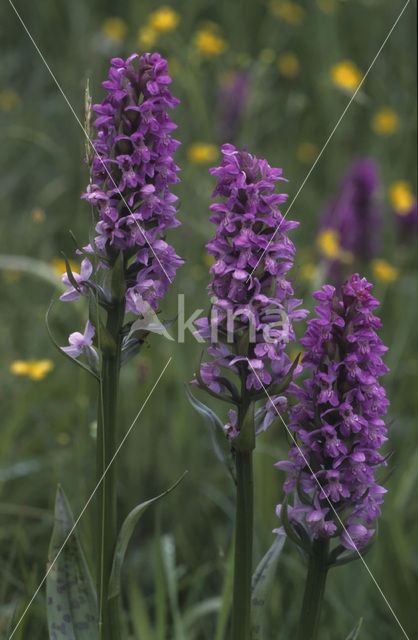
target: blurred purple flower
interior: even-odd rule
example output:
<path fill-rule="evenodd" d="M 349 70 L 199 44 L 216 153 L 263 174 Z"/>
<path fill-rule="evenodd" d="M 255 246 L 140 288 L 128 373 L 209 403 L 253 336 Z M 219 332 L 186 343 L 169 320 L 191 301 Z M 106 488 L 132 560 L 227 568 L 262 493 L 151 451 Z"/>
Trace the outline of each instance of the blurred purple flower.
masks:
<path fill-rule="evenodd" d="M 290 427 L 300 445 L 291 447 L 288 461 L 280 461 L 274 466 L 286 472 L 285 494 L 296 492 L 295 507 L 288 507 L 290 522 L 295 508 L 300 516 L 300 502 L 304 506 L 305 528 L 311 538 L 340 536 L 341 544 L 347 548 L 354 547 L 348 535 L 341 532 L 340 522 L 330 507 L 329 500 L 358 548 L 364 546 L 373 533 L 372 524 L 379 515 L 385 489 L 376 483 L 375 472 L 387 462 L 378 451 L 386 440 L 387 431 L 383 419 L 388 403 L 384 388 L 376 381 L 389 370 L 380 357 L 388 350 L 375 332 L 382 324 L 372 311 L 380 304 L 371 294 L 372 285 L 355 273 L 341 288 L 340 297 L 333 286 L 326 285 L 313 296 L 319 303 L 316 309 L 317 317 L 309 320 L 305 336 L 300 342 L 306 349 L 302 363 L 311 369 L 311 377 L 305 380 L 303 388 L 292 384 L 292 392 L 299 403 L 290 410 Z"/>
<path fill-rule="evenodd" d="M 239 132 L 247 105 L 250 86 L 248 74 L 243 71 L 234 71 L 223 76 L 221 80 L 218 96 L 219 105 L 218 128 L 220 139 L 234 142 Z"/>

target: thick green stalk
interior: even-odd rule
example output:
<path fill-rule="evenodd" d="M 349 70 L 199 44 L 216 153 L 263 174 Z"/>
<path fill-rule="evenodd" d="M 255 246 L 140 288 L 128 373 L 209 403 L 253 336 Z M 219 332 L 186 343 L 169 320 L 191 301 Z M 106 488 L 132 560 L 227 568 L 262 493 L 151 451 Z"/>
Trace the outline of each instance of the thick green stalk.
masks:
<path fill-rule="evenodd" d="M 124 301 L 114 305 L 108 312 L 106 330 L 109 338 L 113 338 L 114 344 L 105 346 L 103 350 L 101 370 L 101 381 L 99 401 L 97 443 L 97 458 L 96 473 L 99 486 L 97 494 L 98 498 L 97 544 L 98 548 L 97 571 L 97 582 L 99 605 L 99 640 L 119 640 L 120 636 L 119 611 L 119 603 L 118 598 L 108 599 L 108 588 L 117 533 L 116 461 L 111 462 L 117 446 L 117 404 L 120 367 L 121 345 L 121 329 L 124 313 Z"/>
<path fill-rule="evenodd" d="M 251 625 L 251 590 L 252 568 L 253 520 L 253 450 L 248 451 L 236 451 L 236 468 L 237 490 L 236 506 L 235 535 L 234 580 L 233 592 L 231 640 L 249 640 Z"/>
<path fill-rule="evenodd" d="M 318 539 L 313 542 L 311 555 L 309 560 L 308 571 L 298 631 L 297 640 L 317 640 L 319 632 L 319 625 L 321 609 L 323 599 L 328 568 L 329 539 Z"/>

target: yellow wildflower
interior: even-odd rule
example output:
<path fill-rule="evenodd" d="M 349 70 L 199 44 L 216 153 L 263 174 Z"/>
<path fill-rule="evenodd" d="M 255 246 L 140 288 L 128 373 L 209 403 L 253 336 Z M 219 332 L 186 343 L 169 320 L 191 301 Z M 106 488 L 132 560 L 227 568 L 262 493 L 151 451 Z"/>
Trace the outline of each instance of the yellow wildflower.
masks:
<path fill-rule="evenodd" d="M 371 124 L 373 131 L 379 135 L 386 136 L 390 135 L 396 131 L 399 127 L 399 120 L 398 116 L 394 110 L 388 107 L 385 107 L 376 112 L 372 119 Z"/>
<path fill-rule="evenodd" d="M 162 33 L 168 32 L 173 30 L 177 27 L 180 20 L 180 16 L 175 10 L 168 6 L 163 6 L 154 12 L 150 14 L 148 22 L 150 27 L 157 32 Z"/>
<path fill-rule="evenodd" d="M 190 145 L 187 151 L 188 157 L 190 161 L 196 164 L 200 164 L 209 163 L 213 161 L 217 158 L 218 154 L 218 147 L 214 144 L 199 142 L 197 142 Z"/>
<path fill-rule="evenodd" d="M 110 17 L 104 21 L 102 27 L 102 31 L 107 38 L 116 42 L 122 42 L 127 35 L 128 27 L 124 20 L 118 17 Z"/>
<path fill-rule="evenodd" d="M 294 25 L 298 25 L 304 20 L 305 16 L 305 11 L 302 6 L 296 3 L 284 0 L 271 0 L 270 5 L 270 9 L 273 14 L 274 15 L 281 18 L 287 22 Z"/>
<path fill-rule="evenodd" d="M 259 60 L 262 64 L 269 65 L 273 63 L 276 56 L 274 49 L 270 48 L 265 48 L 260 51 L 259 56 Z"/>
<path fill-rule="evenodd" d="M 45 219 L 45 213 L 43 209 L 39 207 L 36 207 L 32 209 L 31 213 L 32 221 L 36 223 L 40 223 L 44 221 Z"/>
<path fill-rule="evenodd" d="M 375 276 L 378 281 L 386 283 L 390 283 L 396 280 L 399 274 L 399 270 L 391 265 L 384 259 L 374 259 L 372 262 L 372 269 Z"/>
<path fill-rule="evenodd" d="M 60 276 L 66 272 L 66 264 L 64 259 L 60 258 L 55 258 L 51 261 L 51 265 L 55 272 Z M 73 272 L 79 273 L 80 267 L 78 264 L 70 260 L 69 263 L 70 267 Z"/>
<path fill-rule="evenodd" d="M 334 14 L 336 11 L 337 5 L 336 0 L 317 0 L 317 5 L 320 10 L 324 13 L 325 13 L 329 15 Z"/>
<path fill-rule="evenodd" d="M 146 26 L 139 29 L 138 34 L 138 45 L 144 48 L 148 48 L 152 47 L 155 42 L 157 38 L 157 33 L 154 29 L 149 26 Z"/>
<path fill-rule="evenodd" d="M 221 36 L 216 33 L 216 30 L 211 27 L 207 27 L 198 31 L 195 38 L 195 44 L 199 52 L 204 56 L 208 58 L 223 54 L 227 48 L 227 43 Z"/>
<path fill-rule="evenodd" d="M 56 439 L 58 444 L 65 446 L 69 444 L 70 442 L 70 437 L 68 433 L 64 432 L 61 432 L 57 435 Z"/>
<path fill-rule="evenodd" d="M 415 200 L 409 183 L 405 181 L 396 181 L 390 187 L 389 194 L 392 205 L 397 214 L 402 215 L 408 214 L 412 208 Z"/>
<path fill-rule="evenodd" d="M 332 80 L 335 85 L 346 90 L 355 90 L 361 81 L 363 76 L 359 69 L 356 67 L 354 63 L 348 60 L 345 60 L 332 67 L 330 72 Z"/>
<path fill-rule="evenodd" d="M 19 376 L 26 375 L 33 380 L 42 380 L 54 367 L 52 360 L 30 360 L 26 361 L 20 360 L 16 360 L 11 364 L 10 369 L 13 374 Z"/>
<path fill-rule="evenodd" d="M 297 148 L 297 153 L 296 151 L 297 158 L 301 163 L 308 164 L 312 163 L 316 159 L 318 152 L 318 148 L 314 143 L 306 141 L 299 144 Z"/>
<path fill-rule="evenodd" d="M 21 102 L 20 96 L 12 89 L 6 89 L 0 92 L 0 110 L 5 112 L 9 112 L 13 111 L 19 107 Z"/>
<path fill-rule="evenodd" d="M 317 240 L 318 247 L 320 251 L 325 257 L 329 259 L 334 260 L 340 257 L 341 252 L 340 241 L 340 237 L 339 233 L 335 230 L 330 228 L 325 228 L 319 232 Z"/>
<path fill-rule="evenodd" d="M 284 77 L 289 78 L 293 78 L 298 75 L 300 70 L 300 66 L 298 58 L 294 53 L 290 52 L 285 52 L 279 55 L 277 64 L 280 72 Z"/>
<path fill-rule="evenodd" d="M 209 255 L 205 253 L 203 256 L 203 261 L 206 266 L 210 267 L 214 264 L 215 260 L 214 256 L 210 255 Z"/>
<path fill-rule="evenodd" d="M 303 264 L 300 268 L 300 275 L 302 279 L 307 280 L 311 280 L 315 279 L 318 274 L 318 269 L 316 265 L 311 262 L 310 262 Z"/>

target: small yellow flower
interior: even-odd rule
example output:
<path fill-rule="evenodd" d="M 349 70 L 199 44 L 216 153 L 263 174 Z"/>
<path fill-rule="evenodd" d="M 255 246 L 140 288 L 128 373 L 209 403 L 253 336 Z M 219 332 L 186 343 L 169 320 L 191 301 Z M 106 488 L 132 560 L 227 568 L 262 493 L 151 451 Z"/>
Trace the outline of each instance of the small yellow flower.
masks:
<path fill-rule="evenodd" d="M 335 85 L 343 89 L 352 91 L 356 89 L 361 81 L 363 76 L 359 69 L 355 65 L 354 63 L 348 60 L 345 60 L 333 66 L 330 72 L 332 80 Z"/>
<path fill-rule="evenodd" d="M 273 63 L 275 59 L 276 55 L 274 49 L 270 48 L 265 48 L 260 51 L 259 56 L 259 60 L 262 64 L 267 65 L 269 65 Z"/>
<path fill-rule="evenodd" d="M 289 78 L 293 78 L 298 75 L 300 70 L 300 66 L 298 58 L 294 53 L 290 52 L 285 52 L 279 55 L 277 64 L 280 72 L 284 77 Z"/>
<path fill-rule="evenodd" d="M 371 124 L 372 128 L 377 135 L 387 136 L 393 134 L 399 127 L 399 120 L 398 116 L 394 110 L 388 107 L 385 107 L 376 112 L 372 119 Z"/>
<path fill-rule="evenodd" d="M 66 272 L 66 264 L 64 259 L 60 258 L 54 258 L 50 263 L 55 272 L 60 276 Z M 79 273 L 80 269 L 79 265 L 73 261 L 70 260 L 69 263 L 72 272 Z"/>
<path fill-rule="evenodd" d="M 215 259 L 214 256 L 210 255 L 209 255 L 205 253 L 203 256 L 203 261 L 206 266 L 210 267 L 215 263 Z"/>
<path fill-rule="evenodd" d="M 157 32 L 162 33 L 168 32 L 174 30 L 178 26 L 180 19 L 179 14 L 169 6 L 163 6 L 154 12 L 150 14 L 148 22 L 150 27 Z"/>
<path fill-rule="evenodd" d="M 20 280 L 22 274 L 18 271 L 8 269 L 3 271 L 2 276 L 4 281 L 8 283 L 14 283 Z"/>
<path fill-rule="evenodd" d="M 381 282 L 388 283 L 394 282 L 398 278 L 399 270 L 391 265 L 385 260 L 381 259 L 374 259 L 371 266 L 374 274 L 377 280 Z"/>
<path fill-rule="evenodd" d="M 57 435 L 56 439 L 58 444 L 65 446 L 69 444 L 70 442 L 70 437 L 68 433 L 64 432 L 61 432 Z"/>
<path fill-rule="evenodd" d="M 314 264 L 310 262 L 303 264 L 300 268 L 300 277 L 305 280 L 311 280 L 315 279 L 318 274 L 318 267 Z"/>
<path fill-rule="evenodd" d="M 36 207 L 32 209 L 31 213 L 32 221 L 36 223 L 40 223 L 44 221 L 45 219 L 45 213 L 43 209 L 39 207 Z"/>
<path fill-rule="evenodd" d="M 192 144 L 188 147 L 187 154 L 190 161 L 196 164 L 203 164 L 213 162 L 218 156 L 219 151 L 217 146 L 213 144 L 205 143 L 201 142 L 197 142 Z"/>
<path fill-rule="evenodd" d="M 331 260 L 334 260 L 340 257 L 341 253 L 340 241 L 340 237 L 339 233 L 335 230 L 330 228 L 325 228 L 319 232 L 317 240 L 318 247 L 321 253 L 327 258 Z"/>
<path fill-rule="evenodd" d="M 195 44 L 197 49 L 204 57 L 211 58 L 223 54 L 227 48 L 227 43 L 221 36 L 217 34 L 215 29 L 207 27 L 209 28 L 204 28 L 198 31 L 195 38 Z"/>
<path fill-rule="evenodd" d="M 126 36 L 128 31 L 128 27 L 124 20 L 118 17 L 110 17 L 104 21 L 102 27 L 102 31 L 106 37 L 115 42 L 122 42 Z"/>
<path fill-rule="evenodd" d="M 392 205 L 398 215 L 405 215 L 409 213 L 413 206 L 415 200 L 409 183 L 405 181 L 396 181 L 390 187 L 389 194 Z"/>
<path fill-rule="evenodd" d="M 305 11 L 302 6 L 296 3 L 284 0 L 271 0 L 270 5 L 270 9 L 273 14 L 274 15 L 281 18 L 287 22 L 294 25 L 299 25 L 304 20 L 305 16 Z"/>
<path fill-rule="evenodd" d="M 138 34 L 138 43 L 140 47 L 147 48 L 151 48 L 154 44 L 157 38 L 157 33 L 152 27 L 146 26 L 139 29 Z"/>
<path fill-rule="evenodd" d="M 51 360 L 30 360 L 26 361 L 20 360 L 16 360 L 11 364 L 10 369 L 13 374 L 19 376 L 26 375 L 33 380 L 41 380 L 53 369 L 54 365 Z"/>
<path fill-rule="evenodd" d="M 6 89 L 0 92 L 0 110 L 7 112 L 11 112 L 15 110 L 20 106 L 21 102 L 20 96 L 12 89 Z"/>
<path fill-rule="evenodd" d="M 301 143 L 298 145 L 296 154 L 299 161 L 304 164 L 310 164 L 316 159 L 318 152 L 318 147 L 314 143 L 306 141 Z"/>
<path fill-rule="evenodd" d="M 318 7 L 322 12 L 326 14 L 331 15 L 335 13 L 337 8 L 337 4 L 336 0 L 317 0 L 317 3 L 316 1 Z"/>

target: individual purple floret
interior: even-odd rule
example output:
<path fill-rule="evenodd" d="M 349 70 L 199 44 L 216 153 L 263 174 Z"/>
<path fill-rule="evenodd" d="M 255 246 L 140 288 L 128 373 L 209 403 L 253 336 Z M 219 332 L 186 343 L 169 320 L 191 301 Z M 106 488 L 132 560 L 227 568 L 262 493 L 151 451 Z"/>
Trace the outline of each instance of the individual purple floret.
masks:
<path fill-rule="evenodd" d="M 387 430 L 383 419 L 388 403 L 384 389 L 377 380 L 389 370 L 380 357 L 388 350 L 376 333 L 382 322 L 372 313 L 379 303 L 371 294 L 372 285 L 355 273 L 343 286 L 340 297 L 333 286 L 326 285 L 313 296 L 320 303 L 315 308 L 317 316 L 309 320 L 305 336 L 300 342 L 306 350 L 301 363 L 312 371 L 302 387 L 292 386 L 292 392 L 298 402 L 290 411 L 289 426 L 299 446 L 291 446 L 289 460 L 278 462 L 275 466 L 287 473 L 284 489 L 285 494 L 295 493 L 294 507 L 288 507 L 288 522 L 296 528 L 303 526 L 311 539 L 337 537 L 345 548 L 363 547 L 374 532 L 373 524 L 379 515 L 385 489 L 375 480 L 376 472 L 387 462 L 378 450 L 386 440 Z M 331 504 L 343 523 L 345 531 L 332 509 Z M 277 511 L 280 518 L 282 504 Z"/>
<path fill-rule="evenodd" d="M 340 251 L 334 256 L 328 256 L 331 263 L 331 272 L 340 271 L 340 262 L 347 262 L 368 260 L 375 255 L 379 247 L 379 240 L 382 223 L 382 210 L 377 198 L 380 187 L 379 171 L 376 163 L 370 158 L 356 160 L 351 166 L 341 182 L 338 194 L 323 215 L 321 222 L 321 230 L 334 230 L 337 234 Z"/>
<path fill-rule="evenodd" d="M 140 296 L 154 308 L 167 289 L 182 261 L 163 238 L 166 230 L 179 225 L 174 204 L 178 198 L 170 192 L 169 186 L 179 181 L 177 174 L 179 170 L 173 159 L 173 154 L 180 143 L 170 136 L 176 126 L 166 112 L 180 102 L 168 90 L 171 79 L 167 71 L 167 62 L 157 53 L 146 53 L 136 62 L 137 54 L 132 55 L 125 61 L 120 58 L 112 59 L 108 80 L 102 84 L 108 93 L 101 104 L 94 105 L 93 110 L 98 116 L 94 123 L 98 135 L 93 142 L 95 151 L 91 166 L 91 182 L 82 197 L 92 205 L 97 220 L 94 244 L 87 247 L 87 252 L 99 254 L 99 266 L 112 267 L 120 250 L 125 255 L 125 261 L 127 310 L 139 314 L 136 300 Z M 64 274 L 63 279 L 69 290 L 61 299 L 66 300 L 76 299 L 79 294 Z M 90 276 L 92 268 L 86 265 L 81 275 L 84 280 Z"/>
<path fill-rule="evenodd" d="M 76 358 L 82 354 L 98 359 L 98 355 L 97 352 L 93 346 L 93 338 L 95 334 L 95 330 L 90 321 L 87 321 L 85 328 L 84 335 L 77 331 L 69 335 L 69 347 L 62 347 L 62 350 L 70 356 Z"/>
<path fill-rule="evenodd" d="M 231 143 L 222 146 L 223 160 L 220 166 L 209 171 L 219 179 L 212 197 L 220 196 L 221 200 L 211 205 L 212 215 L 210 219 L 216 226 L 215 236 L 207 245 L 208 252 L 215 260 L 211 269 L 212 281 L 208 288 L 212 296 L 212 311 L 210 317 L 197 320 L 198 335 L 211 342 L 207 350 L 212 360 L 201 365 L 200 374 L 202 382 L 213 392 L 226 392 L 230 388 L 223 377 L 226 371 L 240 375 L 242 391 L 260 390 L 263 385 L 280 383 L 289 371 L 291 363 L 285 351 L 287 344 L 295 339 L 292 323 L 305 317 L 307 312 L 297 308 L 301 301 L 294 299 L 292 285 L 286 276 L 293 263 L 295 249 L 287 234 L 299 223 L 285 219 L 277 207 L 286 200 L 287 194 L 275 193 L 275 183 L 283 178 L 281 169 L 271 168 L 266 160 L 257 159 L 245 151 L 239 152 Z"/>

